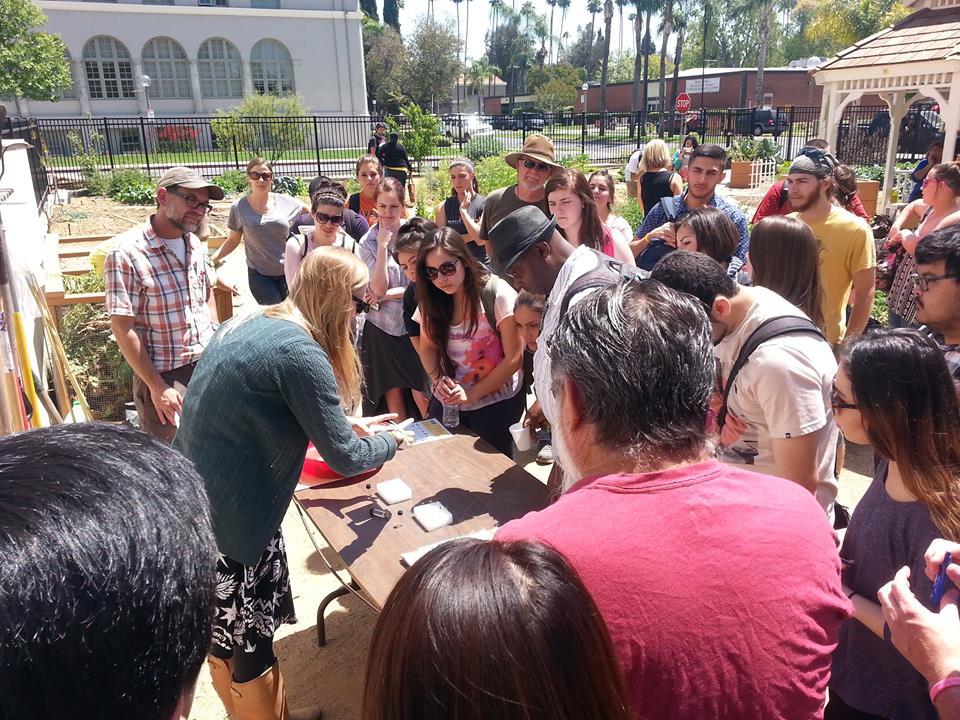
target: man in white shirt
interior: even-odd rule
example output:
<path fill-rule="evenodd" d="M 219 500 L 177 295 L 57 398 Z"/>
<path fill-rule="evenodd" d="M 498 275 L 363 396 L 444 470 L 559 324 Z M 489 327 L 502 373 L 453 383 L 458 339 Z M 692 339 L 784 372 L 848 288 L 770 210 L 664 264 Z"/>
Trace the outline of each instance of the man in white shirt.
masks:
<path fill-rule="evenodd" d="M 636 199 L 640 202 L 638 183 L 640 176 L 640 171 L 639 167 L 645 145 L 640 144 L 636 150 L 631 154 L 624 168 L 623 174 L 627 190 L 627 197 Z"/>
<path fill-rule="evenodd" d="M 727 417 L 720 434 L 724 462 L 747 465 L 749 470 L 792 480 L 811 491 L 831 518 L 838 487 L 834 474 L 838 433 L 834 418 L 830 391 L 838 367 L 829 344 L 818 334 L 797 330 L 770 339 L 758 346 L 736 376 L 728 396 Z M 739 353 L 758 326 L 774 317 L 806 317 L 803 312 L 775 293 L 762 287 L 739 287 L 716 261 L 700 253 L 676 252 L 664 258 L 653 271 L 650 278 L 699 298 L 707 308 L 713 329 L 715 350 L 719 365 L 718 391 L 721 396 Z"/>

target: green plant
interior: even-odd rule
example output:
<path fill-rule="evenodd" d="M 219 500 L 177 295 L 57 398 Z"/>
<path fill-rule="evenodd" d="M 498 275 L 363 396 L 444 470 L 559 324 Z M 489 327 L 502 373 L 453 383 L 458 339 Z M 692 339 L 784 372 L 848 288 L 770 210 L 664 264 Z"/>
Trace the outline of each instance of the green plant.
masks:
<path fill-rule="evenodd" d="M 273 95 L 253 94 L 245 97 L 241 104 L 228 110 L 218 110 L 215 118 L 211 120 L 211 130 L 225 157 L 229 157 L 235 143 L 237 148 L 243 149 L 251 157 L 263 157 L 273 162 L 289 151 L 306 145 L 307 141 L 302 119 L 309 113 L 296 96 L 278 97 Z"/>
<path fill-rule="evenodd" d="M 355 177 L 345 179 L 342 181 L 347 192 L 349 196 L 350 195 L 360 192 L 360 185 Z"/>
<path fill-rule="evenodd" d="M 731 161 L 738 162 L 749 162 L 777 158 L 780 153 L 780 149 L 774 141 L 770 138 L 759 139 L 751 137 L 735 138 L 728 153 Z"/>
<path fill-rule="evenodd" d="M 644 212 L 642 206 L 637 202 L 635 198 L 628 198 L 625 202 L 614 205 L 614 212 L 623 217 L 634 231 L 641 226 L 644 216 Z"/>
<path fill-rule="evenodd" d="M 220 187 L 227 193 L 241 193 L 245 192 L 248 186 L 247 177 L 245 171 L 238 169 L 233 170 L 229 170 L 213 178 L 212 182 Z"/>
<path fill-rule="evenodd" d="M 889 321 L 888 310 L 887 297 L 885 293 L 878 290 L 875 294 L 871 313 L 871 317 L 879 322 L 882 326 L 887 326 Z"/>
<path fill-rule="evenodd" d="M 869 165 L 861 165 L 855 166 L 854 171 L 858 180 L 878 181 L 882 184 L 884 180 L 885 172 L 885 167 L 875 164 Z"/>
<path fill-rule="evenodd" d="M 562 167 L 578 170 L 586 176 L 598 169 L 591 163 L 589 156 L 585 154 L 578 154 L 576 155 L 570 155 L 560 158 L 558 162 Z"/>
<path fill-rule="evenodd" d="M 287 194 L 295 197 L 308 195 L 308 186 L 301 178 L 290 176 L 275 176 L 271 187 L 271 191 Z"/>
<path fill-rule="evenodd" d="M 467 143 L 464 148 L 464 155 L 476 164 L 486 157 L 500 156 L 504 153 L 504 149 L 503 145 L 497 137 L 493 135 L 482 135 L 478 137 L 472 137 Z"/>
<path fill-rule="evenodd" d="M 388 117 L 385 121 L 390 133 L 397 133 L 408 154 L 416 161 L 419 171 L 423 158 L 436 153 L 439 141 L 442 135 L 439 118 L 425 111 L 419 106 L 414 103 L 409 103 L 401 108 L 401 114 L 406 121 L 402 125 L 395 117 Z"/>
<path fill-rule="evenodd" d="M 74 161 L 79 168 L 83 185 L 90 194 L 102 196 L 107 195 L 109 187 L 109 176 L 100 171 L 103 142 L 103 134 L 95 132 L 89 135 L 89 143 L 85 144 L 80 134 L 76 132 L 69 132 L 67 136 L 73 153 Z"/>
<path fill-rule="evenodd" d="M 112 199 L 124 204 L 139 205 L 147 205 L 155 202 L 156 192 L 155 182 L 145 173 L 132 169 L 121 169 L 113 172 L 109 177 L 107 195 Z"/>
<path fill-rule="evenodd" d="M 422 199 L 426 206 L 432 210 L 449 196 L 451 187 L 447 172 L 441 166 L 424 174 L 418 188 L 418 198 Z"/>
<path fill-rule="evenodd" d="M 516 171 L 505 162 L 504 157 L 486 157 L 476 165 L 477 180 L 481 194 L 486 195 L 496 189 L 516 184 Z"/>

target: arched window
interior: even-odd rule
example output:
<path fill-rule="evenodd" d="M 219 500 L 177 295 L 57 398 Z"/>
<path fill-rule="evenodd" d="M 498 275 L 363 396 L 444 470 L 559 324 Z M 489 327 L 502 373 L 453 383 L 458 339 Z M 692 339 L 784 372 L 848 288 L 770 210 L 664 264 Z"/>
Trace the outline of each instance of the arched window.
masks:
<path fill-rule="evenodd" d="M 131 57 L 125 46 L 114 38 L 106 36 L 97 36 L 88 41 L 82 53 L 89 96 L 93 99 L 118 98 L 135 98 Z"/>
<path fill-rule="evenodd" d="M 60 100 L 68 100 L 77 99 L 76 78 L 74 71 L 72 58 L 69 51 L 64 47 L 64 56 L 70 70 L 71 84 L 66 88 L 60 91 L 59 96 Z"/>
<path fill-rule="evenodd" d="M 243 96 L 242 64 L 239 53 L 233 44 L 222 38 L 212 38 L 203 42 L 198 51 L 198 71 L 201 88 L 201 95 L 205 98 L 239 98 Z"/>
<path fill-rule="evenodd" d="M 186 54 L 180 44 L 166 36 L 150 39 L 143 47 L 142 56 L 143 72 L 153 79 L 148 91 L 151 98 L 188 98 L 192 97 L 189 76 L 189 67 Z"/>
<path fill-rule="evenodd" d="M 267 39 L 256 42 L 251 53 L 251 71 L 253 88 L 255 92 L 267 94 L 288 95 L 294 93 L 293 67 L 290 53 L 282 43 L 271 39 Z"/>

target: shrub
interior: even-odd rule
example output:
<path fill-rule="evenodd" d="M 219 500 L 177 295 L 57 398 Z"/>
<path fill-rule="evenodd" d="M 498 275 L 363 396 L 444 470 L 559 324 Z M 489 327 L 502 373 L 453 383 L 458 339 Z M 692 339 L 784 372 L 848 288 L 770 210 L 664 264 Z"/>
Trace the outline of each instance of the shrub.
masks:
<path fill-rule="evenodd" d="M 441 137 L 440 121 L 438 117 L 424 111 L 420 106 L 411 102 L 401 108 L 402 122 L 397 118 L 390 117 L 386 118 L 386 123 L 389 133 L 396 132 L 409 155 L 416 163 L 418 170 L 425 157 L 435 154 Z"/>
<path fill-rule="evenodd" d="M 342 181 L 347 192 L 349 196 L 350 195 L 360 192 L 360 185 L 355 177 L 350 177 Z"/>
<path fill-rule="evenodd" d="M 107 195 L 109 187 L 109 175 L 100 171 L 101 161 L 101 154 L 103 135 L 99 133 L 91 133 L 89 137 L 89 145 L 85 146 L 81 134 L 74 132 L 68 132 L 68 137 L 76 163 L 79 167 L 83 185 L 90 194 L 102 196 Z"/>
<path fill-rule="evenodd" d="M 485 158 L 476 165 L 476 171 L 480 192 L 485 195 L 498 188 L 510 186 L 516 183 L 516 171 L 506 163 L 502 156 Z"/>
<path fill-rule="evenodd" d="M 559 164 L 564 167 L 578 170 L 585 175 L 589 175 L 597 169 L 596 166 L 592 165 L 589 156 L 585 154 L 579 154 L 575 155 L 570 155 L 563 157 L 558 160 Z"/>
<path fill-rule="evenodd" d="M 421 197 L 426 206 L 432 210 L 449 196 L 451 188 L 447 171 L 442 166 L 430 171 L 422 176 L 422 181 L 418 189 Z"/>
<path fill-rule="evenodd" d="M 286 176 L 275 176 L 271 188 L 272 192 L 284 193 L 295 197 L 308 195 L 308 186 L 300 177 Z"/>
<path fill-rule="evenodd" d="M 121 169 L 113 172 L 109 177 L 106 194 L 112 199 L 125 204 L 138 205 L 148 205 L 154 203 L 156 195 L 156 183 L 148 174 L 132 169 Z"/>
<path fill-rule="evenodd" d="M 308 142 L 303 121 L 308 112 L 296 96 L 279 97 L 272 95 L 253 94 L 245 97 L 241 104 L 228 110 L 218 110 L 215 117 L 211 122 L 211 130 L 218 146 L 226 154 L 235 146 L 244 150 L 249 157 L 263 157 L 273 162 L 297 147 L 302 147 Z"/>
<path fill-rule="evenodd" d="M 641 226 L 644 216 L 643 207 L 633 198 L 629 198 L 626 202 L 615 204 L 613 212 L 621 216 L 627 221 L 634 232 Z"/>
<path fill-rule="evenodd" d="M 235 194 L 245 192 L 248 186 L 247 177 L 245 171 L 237 169 L 235 170 L 229 170 L 213 178 L 212 182 L 220 187 L 227 193 Z"/>
<path fill-rule="evenodd" d="M 195 127 L 187 125 L 180 125 L 168 124 L 161 127 L 156 133 L 158 149 L 162 152 L 188 152 L 196 149 L 199 132 Z"/>
<path fill-rule="evenodd" d="M 497 137 L 492 135 L 483 135 L 485 136 L 473 137 L 467 142 L 464 148 L 464 155 L 476 164 L 485 158 L 490 157 L 500 156 L 504 154 L 504 149 L 503 145 Z"/>

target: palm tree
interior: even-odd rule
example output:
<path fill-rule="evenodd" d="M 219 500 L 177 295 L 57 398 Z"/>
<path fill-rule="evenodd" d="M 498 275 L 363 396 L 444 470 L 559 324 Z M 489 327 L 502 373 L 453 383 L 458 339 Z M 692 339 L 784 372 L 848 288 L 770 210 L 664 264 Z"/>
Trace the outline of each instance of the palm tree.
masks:
<path fill-rule="evenodd" d="M 488 95 L 492 94 L 491 90 L 493 79 L 500 70 L 489 63 L 487 57 L 483 56 L 478 60 L 474 60 L 467 71 L 467 76 L 471 91 L 477 96 L 478 106 L 478 113 L 483 115 L 482 98 L 481 93 L 486 82 L 488 89 Z"/>
<path fill-rule="evenodd" d="M 679 76 L 683 45 L 686 33 L 687 25 L 687 16 L 682 10 L 679 4 L 679 0 L 674 0 L 677 4 L 673 20 L 674 30 L 676 37 L 676 42 L 674 54 L 674 64 L 671 95 L 670 96 L 670 106 L 674 107 L 679 90 Z"/>
<path fill-rule="evenodd" d="M 503 0 L 490 0 L 491 9 L 490 10 L 491 16 L 490 33 L 495 32 L 498 26 L 498 22 L 503 5 Z"/>
<path fill-rule="evenodd" d="M 456 88 L 457 113 L 460 113 L 461 91 L 461 86 L 463 82 L 462 70 L 461 73 L 458 73 L 458 78 Z M 456 7 L 457 27 L 457 35 L 458 43 L 462 42 L 461 38 L 462 38 L 460 30 L 460 12 L 459 5 L 464 0 L 452 0 Z"/>
<path fill-rule="evenodd" d="M 660 52 L 659 79 L 660 125 L 660 136 L 664 131 L 664 121 L 666 114 L 672 110 L 672 106 L 666 106 L 666 77 L 665 79 L 666 68 L 665 64 L 668 39 L 672 32 L 673 14 L 673 0 L 666 0 L 662 15 L 662 21 L 661 26 L 662 38 Z"/>
<path fill-rule="evenodd" d="M 591 42 L 589 60 L 587 70 L 588 79 L 592 78 L 595 70 L 594 59 L 594 52 L 593 48 L 596 37 L 595 30 L 595 15 L 603 10 L 603 0 L 587 0 L 587 8 L 591 15 L 590 32 Z"/>
<path fill-rule="evenodd" d="M 545 0 L 550 7 L 549 34 L 548 63 L 553 63 L 553 44 L 554 36 L 553 32 L 554 22 L 554 14 L 557 3 L 557 0 Z"/>
<path fill-rule="evenodd" d="M 619 21 L 618 28 L 618 54 L 623 54 L 623 13 L 624 7 L 630 4 L 631 0 L 616 0 L 616 4 L 618 8 Z"/>
<path fill-rule="evenodd" d="M 469 10 L 470 0 L 465 0 L 466 4 L 465 36 L 464 43 L 464 54 L 463 67 L 465 73 L 468 66 L 468 56 L 469 30 Z"/>
<path fill-rule="evenodd" d="M 762 105 L 764 91 L 763 80 L 768 43 L 768 37 L 770 32 L 771 18 L 773 11 L 773 0 L 762 0 L 758 7 L 759 31 L 756 82 L 754 101 L 755 108 Z"/>
<path fill-rule="evenodd" d="M 560 47 L 563 43 L 559 41 L 565 40 L 566 36 L 564 32 L 564 28 L 567 11 L 571 4 L 571 0 L 556 0 L 557 6 L 561 8 L 561 15 L 559 35 L 558 47 L 557 58 L 560 54 Z"/>
<path fill-rule="evenodd" d="M 641 120 L 644 125 L 647 117 L 648 95 L 649 59 L 651 44 L 651 31 L 652 13 L 660 5 L 656 0 L 636 0 L 638 12 L 643 14 L 643 31 L 642 38 L 638 36 L 638 47 L 637 56 L 638 60 L 642 59 L 642 104 L 640 108 Z"/>
<path fill-rule="evenodd" d="M 600 110 L 601 116 L 600 135 L 604 136 L 606 127 L 606 98 L 608 71 L 611 32 L 613 13 L 613 0 L 605 0 L 603 5 L 605 29 L 604 30 L 604 47 L 602 60 Z"/>

